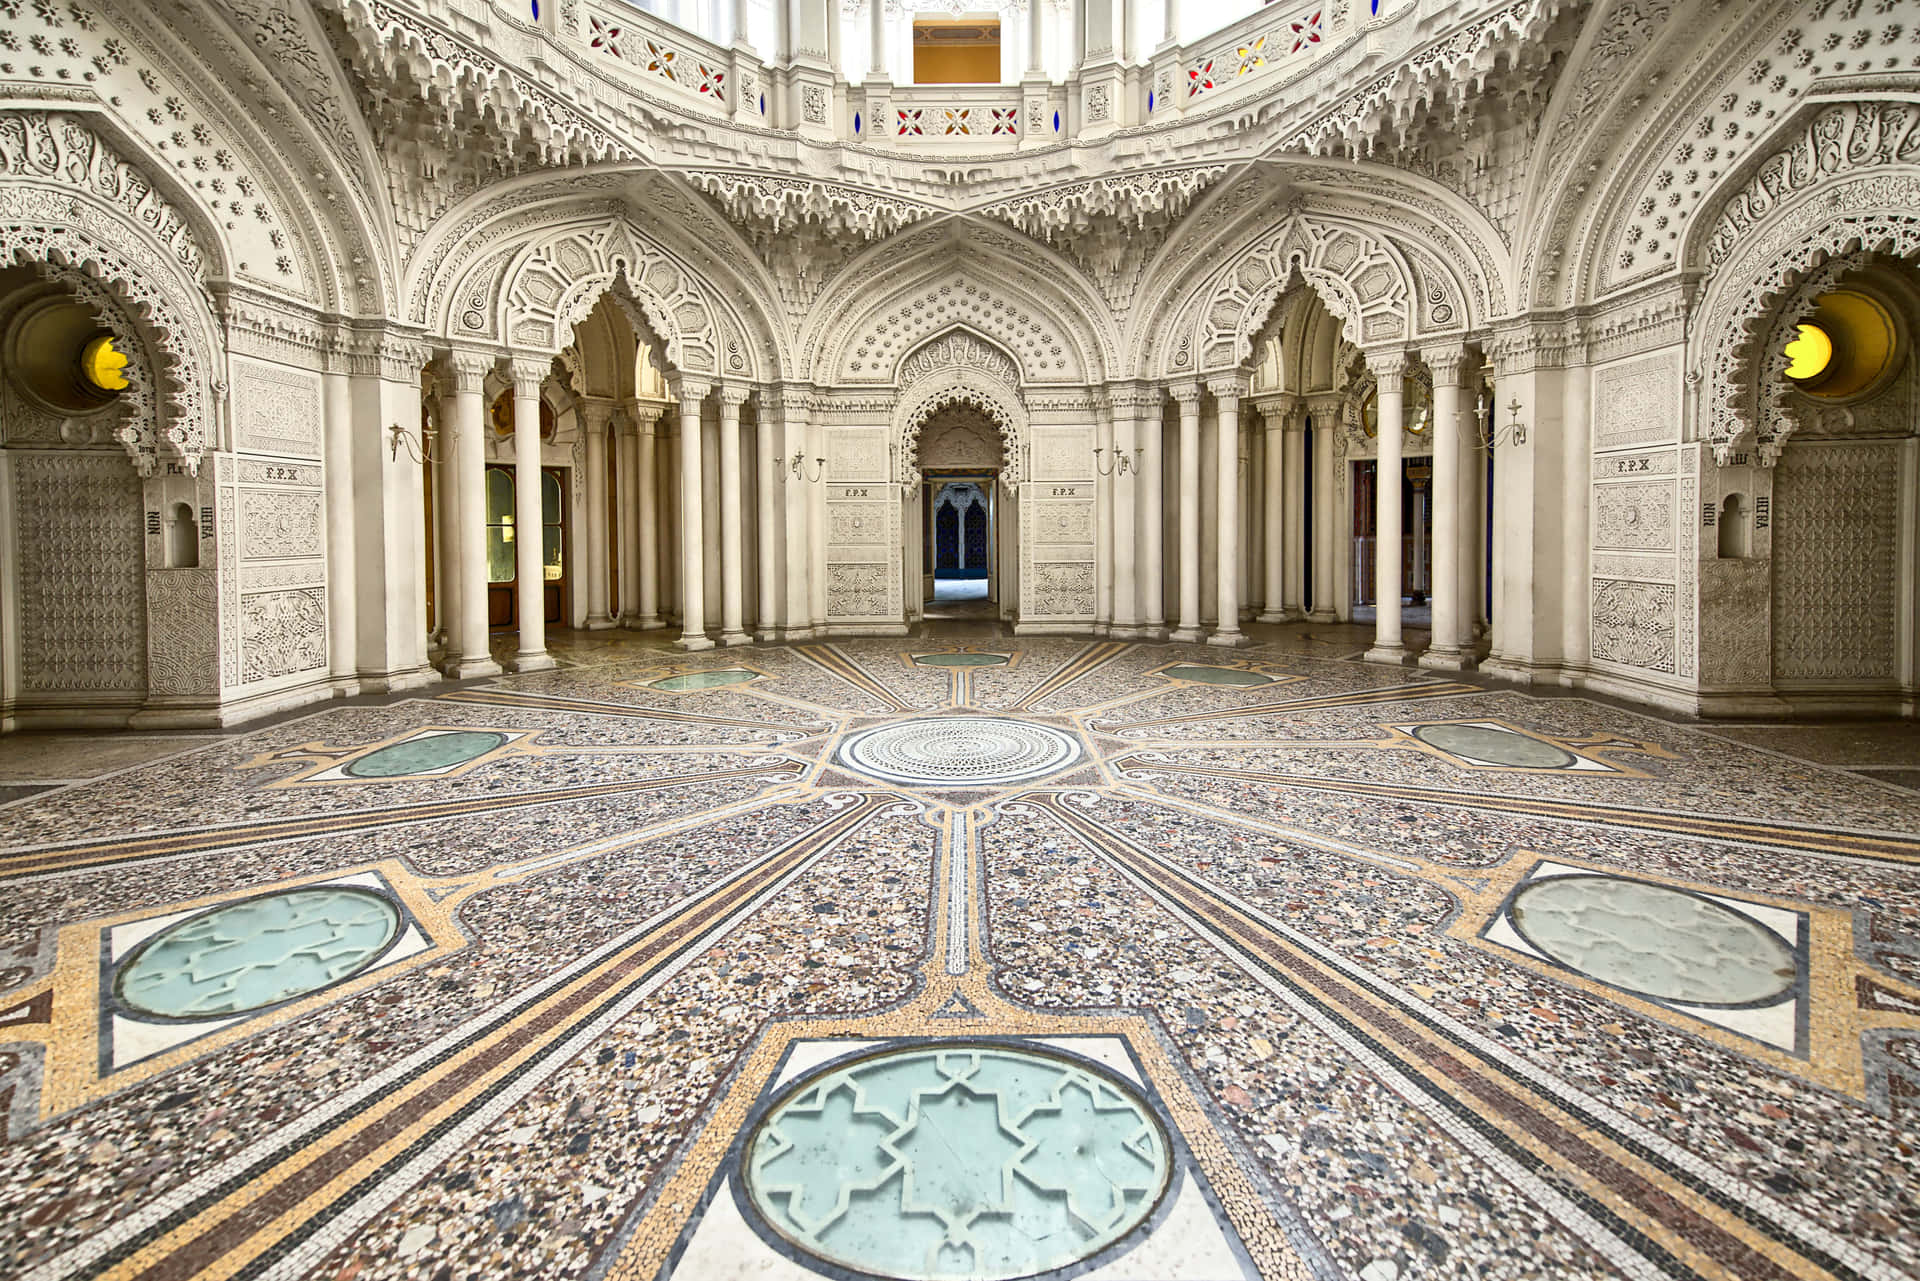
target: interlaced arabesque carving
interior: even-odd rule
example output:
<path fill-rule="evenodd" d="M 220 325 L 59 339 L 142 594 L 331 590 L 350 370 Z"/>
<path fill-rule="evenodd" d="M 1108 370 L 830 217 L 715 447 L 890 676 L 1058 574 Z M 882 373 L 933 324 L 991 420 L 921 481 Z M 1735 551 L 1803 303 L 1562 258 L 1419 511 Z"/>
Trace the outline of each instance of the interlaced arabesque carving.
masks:
<path fill-rule="evenodd" d="M 1300 278 L 1317 290 L 1327 310 L 1345 324 L 1347 334 L 1367 343 L 1408 337 L 1413 289 L 1406 263 L 1382 241 L 1345 226 L 1319 224 L 1297 217 L 1254 244 L 1217 280 L 1200 315 L 1197 339 L 1202 374 L 1240 368 L 1251 358 L 1254 341 L 1282 294 Z"/>

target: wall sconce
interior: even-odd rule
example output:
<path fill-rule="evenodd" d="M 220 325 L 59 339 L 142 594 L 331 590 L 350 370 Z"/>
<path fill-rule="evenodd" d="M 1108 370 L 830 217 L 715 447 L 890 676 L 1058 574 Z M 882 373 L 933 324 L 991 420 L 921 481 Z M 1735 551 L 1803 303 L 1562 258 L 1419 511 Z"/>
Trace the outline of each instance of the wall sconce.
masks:
<path fill-rule="evenodd" d="M 424 428 L 418 432 L 409 431 L 395 422 L 389 427 L 390 461 L 396 461 L 403 444 L 415 464 L 438 464 L 443 460 L 433 451 L 439 432 L 432 428 Z"/>
<path fill-rule="evenodd" d="M 813 484 L 821 483 L 824 478 L 824 469 L 827 460 L 823 457 L 818 457 L 813 460 L 815 467 L 810 471 L 805 467 L 804 451 L 797 451 L 790 461 L 791 472 L 797 478 Z"/>
<path fill-rule="evenodd" d="M 1490 427 L 1486 421 L 1486 403 L 1484 392 L 1476 400 L 1476 422 L 1481 448 L 1491 450 L 1504 443 L 1522 446 L 1526 443 L 1527 429 L 1519 416 L 1523 406 L 1516 396 L 1507 408 L 1512 420 L 1504 427 Z"/>
<path fill-rule="evenodd" d="M 1117 474 L 1124 476 L 1131 470 L 1138 470 L 1139 464 L 1137 460 L 1144 454 L 1143 447 L 1136 447 L 1131 458 L 1117 447 L 1112 450 L 1115 460 L 1102 466 L 1102 455 L 1107 452 L 1104 448 L 1096 447 L 1093 451 L 1095 457 L 1096 471 L 1100 476 L 1105 477 Z"/>

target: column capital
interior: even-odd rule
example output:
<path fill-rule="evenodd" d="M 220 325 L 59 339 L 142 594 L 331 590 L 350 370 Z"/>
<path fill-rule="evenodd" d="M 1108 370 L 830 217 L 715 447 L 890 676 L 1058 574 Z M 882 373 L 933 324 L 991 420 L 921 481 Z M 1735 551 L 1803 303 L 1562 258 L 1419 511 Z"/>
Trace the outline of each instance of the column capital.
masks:
<path fill-rule="evenodd" d="M 1374 374 L 1378 389 L 1383 392 L 1396 393 L 1403 391 L 1405 377 L 1410 361 L 1407 351 L 1401 348 L 1367 349 L 1364 354 L 1368 368 Z"/>
<path fill-rule="evenodd" d="M 1451 344 L 1440 347 L 1422 349 L 1421 358 L 1431 372 L 1435 386 L 1462 386 L 1462 376 L 1470 365 L 1468 354 L 1463 345 Z"/>
<path fill-rule="evenodd" d="M 751 386 L 735 383 L 724 383 L 717 386 L 717 395 L 722 411 L 737 416 L 739 410 L 753 394 L 754 390 Z"/>
<path fill-rule="evenodd" d="M 614 417 L 616 406 L 614 402 L 606 397 L 582 397 L 580 402 L 581 416 L 585 431 L 591 436 L 606 435 Z"/>
<path fill-rule="evenodd" d="M 1170 396 L 1181 406 L 1183 411 L 1197 408 L 1204 396 L 1204 389 L 1199 381 L 1195 380 L 1171 384 L 1168 389 Z"/>
<path fill-rule="evenodd" d="M 685 413 L 690 407 L 697 408 L 698 402 L 702 401 L 713 389 L 713 384 L 683 375 L 670 384 L 675 397 L 681 403 L 681 412 Z"/>
<path fill-rule="evenodd" d="M 475 394 L 483 392 L 485 378 L 497 366 L 498 360 L 496 353 L 468 349 L 454 348 L 441 361 L 448 385 L 455 394 Z"/>
<path fill-rule="evenodd" d="M 626 422 L 630 433 L 641 435 L 656 435 L 662 420 L 666 417 L 668 406 L 667 402 L 631 400 L 624 405 Z"/>
<path fill-rule="evenodd" d="M 1247 396 L 1247 380 L 1241 375 L 1226 376 L 1207 379 L 1207 389 L 1223 407 L 1231 400 L 1237 410 L 1239 401 Z"/>
<path fill-rule="evenodd" d="M 510 357 L 507 363 L 507 373 L 513 387 L 514 395 L 518 398 L 534 398 L 539 396 L 542 386 L 551 373 L 552 358 L 541 360 L 535 357 Z"/>

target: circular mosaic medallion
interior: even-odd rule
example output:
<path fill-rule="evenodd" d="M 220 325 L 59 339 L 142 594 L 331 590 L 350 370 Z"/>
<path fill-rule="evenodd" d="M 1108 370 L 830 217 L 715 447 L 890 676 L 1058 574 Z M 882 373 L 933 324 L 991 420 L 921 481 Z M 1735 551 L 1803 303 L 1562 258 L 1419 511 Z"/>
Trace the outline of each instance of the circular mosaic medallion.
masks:
<path fill-rule="evenodd" d="M 1256 687 L 1274 683 L 1273 678 L 1260 673 L 1236 668 L 1200 665 L 1181 665 L 1165 669 L 1161 674 L 1168 678 L 1213 685 L 1241 687 Z"/>
<path fill-rule="evenodd" d="M 339 982 L 366 968 L 390 946 L 400 930 L 401 914 L 391 901 L 371 891 L 347 886 L 320 886 L 267 895 L 219 907 L 173 924 L 142 944 L 120 969 L 114 987 L 121 1003 L 139 1012 L 171 1018 L 192 1019 L 226 1016 L 276 1004 Z"/>
<path fill-rule="evenodd" d="M 748 1200 L 778 1234 L 800 1250 L 840 1266 L 887 1277 L 1008 1279 L 1058 1269 L 1106 1250 L 1148 1218 L 1171 1182 L 1168 1136 L 1147 1103 L 1128 1084 L 1098 1068 L 1049 1054 L 990 1045 L 944 1045 L 885 1052 L 817 1072 L 788 1093 L 766 1117 L 744 1151 L 744 1181 Z"/>
<path fill-rule="evenodd" d="M 443 771 L 473 760 L 507 742 L 507 734 L 470 730 L 415 735 L 403 741 L 377 749 L 348 763 L 341 772 L 351 777 L 377 779 Z"/>
<path fill-rule="evenodd" d="M 693 691 L 748 683 L 759 678 L 759 673 L 743 669 L 723 669 L 718 670 L 679 674 L 654 680 L 648 683 L 651 687 L 674 692 Z"/>
<path fill-rule="evenodd" d="M 1740 1005 L 1779 999 L 1793 988 L 1798 970 L 1795 954 L 1770 928 L 1715 900 L 1653 884 L 1605 876 L 1562 876 L 1543 879 L 1520 889 L 1511 903 L 1510 920 L 1524 939 L 1549 957 L 1602 982 L 1658 998 L 1696 1005 Z"/>
<path fill-rule="evenodd" d="M 1417 727 L 1410 731 L 1415 738 L 1445 752 L 1477 762 L 1521 768 L 1559 769 L 1576 764 L 1577 758 L 1563 748 L 1526 735 L 1491 726 L 1470 724 L 1437 724 Z"/>
<path fill-rule="evenodd" d="M 981 717 L 935 717 L 917 719 L 866 731 L 848 738 L 838 753 L 843 763 L 864 773 L 893 783 L 924 786 L 1004 785 L 1034 778 L 1074 763 L 1083 753 L 1075 737 L 1056 729 L 1018 721 Z"/>
<path fill-rule="evenodd" d="M 913 656 L 913 662 L 918 665 L 954 668 L 1005 665 L 1010 659 L 1004 654 L 977 652 L 947 652 L 943 653 L 922 654 Z"/>

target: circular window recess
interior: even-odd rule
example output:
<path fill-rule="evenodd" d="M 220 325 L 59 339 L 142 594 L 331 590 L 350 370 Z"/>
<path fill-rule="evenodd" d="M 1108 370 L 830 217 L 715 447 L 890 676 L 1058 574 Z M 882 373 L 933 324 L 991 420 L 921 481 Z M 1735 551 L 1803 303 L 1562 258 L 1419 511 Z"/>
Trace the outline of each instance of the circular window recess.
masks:
<path fill-rule="evenodd" d="M 86 415 L 108 407 L 127 385 L 123 372 L 128 354 L 117 348 L 111 335 L 104 334 L 93 310 L 64 296 L 48 296 L 24 306 L 7 339 L 7 365 L 18 385 L 44 408 L 63 415 Z"/>
<path fill-rule="evenodd" d="M 1784 350 L 1790 362 L 1786 375 L 1805 393 L 1823 399 L 1848 399 L 1877 391 L 1901 365 L 1900 332 L 1890 312 L 1879 301 L 1859 291 L 1840 290 L 1819 296 L 1813 316 L 1795 327 L 1795 334 Z"/>
<path fill-rule="evenodd" d="M 650 687 L 673 692 L 693 691 L 744 684 L 759 679 L 759 673 L 742 669 L 725 669 L 721 670 L 689 673 L 665 677 L 649 682 Z"/>
<path fill-rule="evenodd" d="M 838 751 L 842 763 L 884 781 L 914 786 L 959 787 L 1012 784 L 1035 778 L 1077 762 L 1083 751 L 1074 736 L 1050 727 L 989 717 L 930 717 L 883 726 L 851 736 Z"/>
<path fill-rule="evenodd" d="M 787 1093 L 766 1116 L 742 1153 L 746 1199 L 778 1236 L 809 1256 L 865 1274 L 896 1278 L 963 1278 L 1003 1281 L 1064 1268 L 1110 1249 L 1150 1217 L 1171 1183 L 1172 1164 L 1167 1133 L 1151 1108 L 1130 1085 L 1096 1067 L 1054 1055 L 1007 1046 L 952 1044 L 887 1051 L 823 1069 Z"/>
<path fill-rule="evenodd" d="M 1525 885 L 1514 897 L 1508 914 L 1515 929 L 1533 947 L 1570 968 L 1612 986 L 1661 999 L 1700 1006 L 1738 1006 L 1777 1001 L 1794 989 L 1798 971 L 1795 954 L 1771 929 L 1724 904 L 1699 895 L 1647 883 L 1604 876 L 1560 876 Z"/>
<path fill-rule="evenodd" d="M 944 652 L 938 653 L 913 655 L 913 662 L 917 665 L 952 668 L 1007 665 L 1009 657 L 1004 654 L 977 652 Z"/>
<path fill-rule="evenodd" d="M 1417 739 L 1450 754 L 1476 763 L 1517 768 L 1562 769 L 1575 765 L 1578 759 L 1565 749 L 1529 736 L 1490 726 L 1469 724 L 1436 724 L 1416 727 L 1409 732 Z"/>
<path fill-rule="evenodd" d="M 114 990 L 121 1003 L 137 1013 L 186 1020 L 226 1017 L 270 1006 L 325 988 L 359 973 L 385 952 L 398 935 L 402 917 L 392 901 L 369 890 L 345 886 L 318 886 L 265 895 L 212 909 L 172 925 L 141 945 L 119 969 Z"/>

